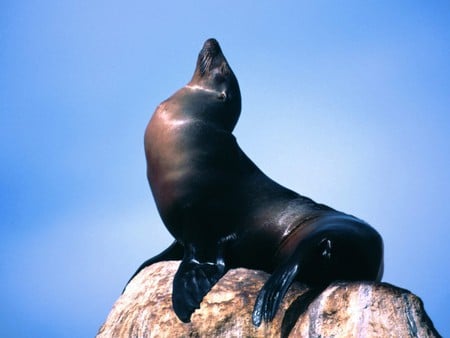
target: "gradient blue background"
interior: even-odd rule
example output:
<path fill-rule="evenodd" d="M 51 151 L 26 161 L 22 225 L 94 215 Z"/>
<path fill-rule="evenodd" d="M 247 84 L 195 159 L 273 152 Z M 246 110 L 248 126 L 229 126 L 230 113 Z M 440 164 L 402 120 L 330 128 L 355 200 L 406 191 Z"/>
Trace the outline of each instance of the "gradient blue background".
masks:
<path fill-rule="evenodd" d="M 5 0 L 0 3 L 0 288 L 0 337 L 93 337 L 131 274 L 141 262 L 166 247 L 172 240 L 159 219 L 146 181 L 143 142 L 143 131 L 156 105 L 190 80 L 199 50 L 206 38 L 217 37 L 240 82 L 243 99 L 243 112 L 235 133 L 243 149 L 269 176 L 304 195 L 365 219 L 379 230 L 385 240 L 385 281 L 409 289 L 423 298 L 426 310 L 443 336 L 450 336 L 449 192 L 450 188 L 450 3 L 446 1 L 291 1 L 196 1 L 188 2 L 112 1 L 21 1 Z"/>

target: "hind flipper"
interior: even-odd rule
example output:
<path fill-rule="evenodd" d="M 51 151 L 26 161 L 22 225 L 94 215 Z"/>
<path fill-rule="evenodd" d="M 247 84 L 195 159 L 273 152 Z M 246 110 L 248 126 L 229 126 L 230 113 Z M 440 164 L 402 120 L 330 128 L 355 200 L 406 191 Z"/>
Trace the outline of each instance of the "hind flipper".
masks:
<path fill-rule="evenodd" d="M 269 321 L 273 319 L 279 305 L 291 283 L 296 278 L 304 282 L 318 290 L 322 290 L 333 281 L 340 280 L 379 280 L 382 271 L 383 251 L 382 239 L 376 231 L 366 223 L 351 216 L 338 213 L 319 218 L 316 222 L 311 223 L 305 231 L 308 235 L 300 238 L 293 252 L 286 261 L 277 268 L 263 287 L 258 296 L 253 313 L 253 323 L 257 326 L 261 325 L 262 320 Z"/>
<path fill-rule="evenodd" d="M 274 317 L 281 301 L 284 297 L 289 287 L 297 275 L 299 264 L 290 264 L 281 267 L 274 272 L 266 282 L 257 297 L 252 315 L 252 321 L 255 326 L 259 326 L 263 320 L 266 322 L 271 321 Z"/>
<path fill-rule="evenodd" d="M 266 282 L 257 297 L 252 315 L 252 321 L 255 326 L 260 326 L 262 321 L 268 322 L 273 320 L 281 302 L 290 286 L 300 271 L 303 267 L 303 262 L 310 250 L 314 247 L 314 251 L 317 251 L 327 261 L 331 255 L 331 243 L 327 238 L 323 238 L 318 244 L 317 246 L 307 245 L 299 246 L 285 264 L 282 265 L 276 269 Z"/>
<path fill-rule="evenodd" d="M 155 263 L 163 261 L 176 260 L 181 260 L 183 257 L 184 248 L 178 241 L 174 241 L 169 247 L 159 254 L 147 260 L 139 266 L 139 267 L 129 280 L 126 285 L 122 293 L 133 278 L 142 270 L 148 266 Z"/>

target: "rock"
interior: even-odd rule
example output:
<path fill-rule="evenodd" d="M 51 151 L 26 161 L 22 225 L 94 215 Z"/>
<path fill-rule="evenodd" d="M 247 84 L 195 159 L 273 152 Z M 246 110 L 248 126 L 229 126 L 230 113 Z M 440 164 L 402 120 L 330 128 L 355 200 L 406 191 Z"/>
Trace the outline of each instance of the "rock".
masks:
<path fill-rule="evenodd" d="M 355 282 L 338 282 L 331 285 L 317 297 L 310 298 L 313 292 L 300 283 L 294 283 L 290 288 L 274 320 L 269 323 L 264 323 L 258 328 L 252 325 L 251 316 L 256 296 L 269 275 L 263 272 L 240 268 L 231 270 L 219 281 L 203 300 L 201 307 L 192 315 L 190 323 L 182 323 L 173 312 L 171 302 L 172 280 L 180 262 L 171 261 L 153 264 L 142 271 L 132 281 L 114 305 L 106 321 L 100 329 L 96 337 L 275 337 L 440 337 L 424 310 L 422 301 L 408 291 L 385 283 Z"/>

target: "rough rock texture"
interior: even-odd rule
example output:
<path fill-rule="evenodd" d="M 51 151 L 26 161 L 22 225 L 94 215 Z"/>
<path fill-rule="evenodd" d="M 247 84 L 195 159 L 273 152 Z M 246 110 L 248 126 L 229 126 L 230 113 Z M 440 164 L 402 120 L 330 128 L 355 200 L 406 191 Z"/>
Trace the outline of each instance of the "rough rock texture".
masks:
<path fill-rule="evenodd" d="M 268 277 L 265 272 L 242 269 L 230 270 L 207 295 L 201 304 L 201 308 L 192 315 L 191 323 L 184 324 L 175 315 L 171 306 L 171 293 L 173 277 L 180 262 L 161 262 L 146 268 L 129 284 L 124 293 L 115 303 L 106 321 L 99 331 L 96 337 L 289 337 L 440 337 L 424 310 L 422 301 L 408 291 L 383 283 L 334 283 L 311 302 L 305 302 L 311 292 L 299 283 L 294 283 L 289 290 L 273 322 L 267 324 L 263 323 L 259 328 L 254 327 L 251 321 L 251 315 L 256 296 Z"/>

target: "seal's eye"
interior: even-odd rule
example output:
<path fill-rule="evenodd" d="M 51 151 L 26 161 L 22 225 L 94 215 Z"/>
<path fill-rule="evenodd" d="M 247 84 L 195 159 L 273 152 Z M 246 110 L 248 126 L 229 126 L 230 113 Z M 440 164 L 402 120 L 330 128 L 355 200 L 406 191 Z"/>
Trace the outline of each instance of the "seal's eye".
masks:
<path fill-rule="evenodd" d="M 221 91 L 223 92 L 219 93 L 218 97 L 221 101 L 225 101 L 227 99 L 227 95 L 225 91 Z"/>

